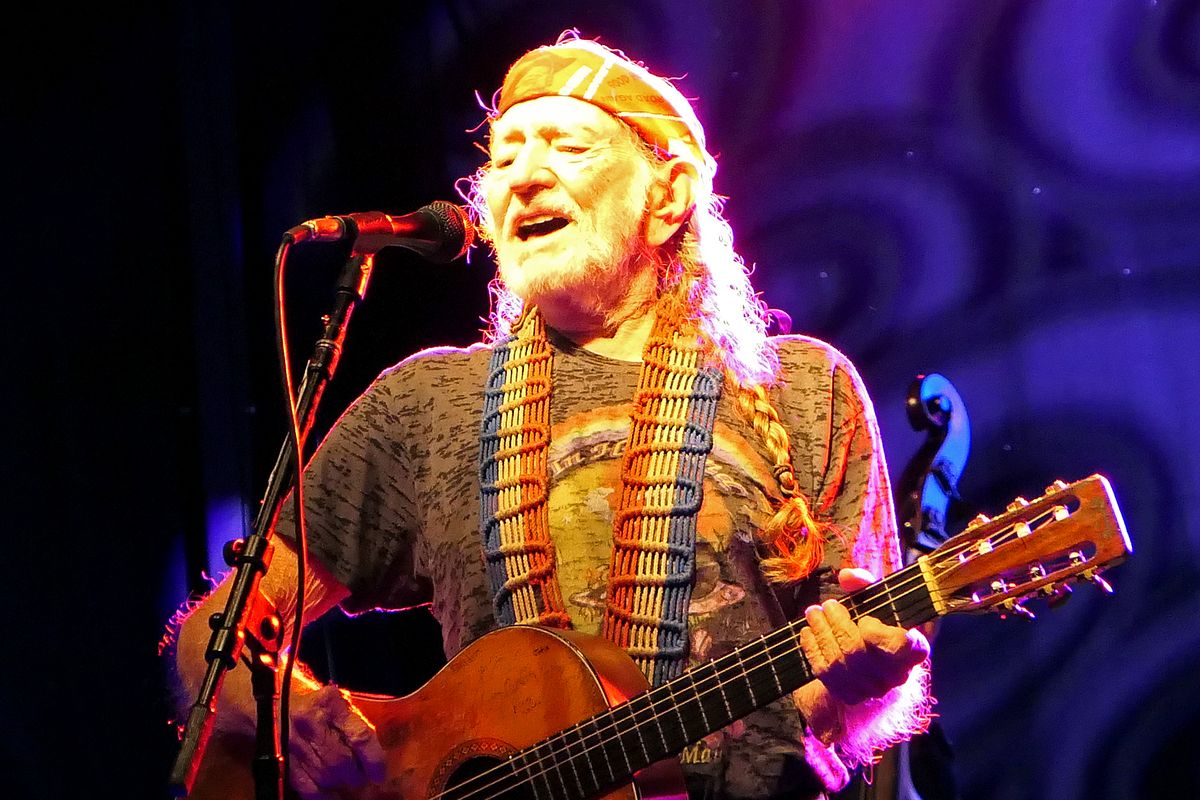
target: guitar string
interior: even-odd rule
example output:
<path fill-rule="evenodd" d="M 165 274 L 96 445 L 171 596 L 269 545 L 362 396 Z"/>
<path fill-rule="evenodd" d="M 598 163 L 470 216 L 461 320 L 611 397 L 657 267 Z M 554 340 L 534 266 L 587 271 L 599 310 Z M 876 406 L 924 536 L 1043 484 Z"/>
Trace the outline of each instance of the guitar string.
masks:
<path fill-rule="evenodd" d="M 446 790 L 430 796 L 429 800 L 438 800 L 466 789 L 468 794 L 455 795 L 460 800 L 470 800 L 504 782 L 506 778 L 515 779 L 515 785 L 533 782 L 535 778 L 547 776 L 551 769 L 559 769 L 561 779 L 561 765 L 557 763 L 544 767 L 546 761 L 561 762 L 564 751 L 568 760 L 590 753 L 606 744 L 606 739 L 624 723 L 631 722 L 637 727 L 679 711 L 675 705 L 669 711 L 659 712 L 651 698 L 648 703 L 649 717 L 642 718 L 636 710 L 630 712 L 628 719 L 618 721 L 612 718 L 607 724 L 579 737 L 578 744 L 587 744 L 581 751 L 571 753 L 571 743 L 556 744 L 532 762 L 516 767 L 511 760 L 499 762 L 492 768 Z M 703 707 L 703 697 L 717 692 L 736 682 L 728 675 L 736 669 L 740 674 L 735 677 L 744 682 L 745 670 L 756 670 L 798 654 L 803 658 L 802 650 L 796 642 L 797 632 L 806 625 L 800 619 L 768 633 L 708 665 L 714 666 L 721 662 L 728 662 L 692 685 L 696 701 Z M 918 563 L 900 569 L 890 577 L 896 578 L 910 573 L 877 597 L 871 596 L 867 600 L 883 600 L 875 605 L 853 610 L 857 617 L 866 616 L 889 605 L 899 608 L 899 600 L 914 599 L 926 581 Z M 958 555 L 978 546 L 981 540 L 971 540 L 947 549 L 945 553 L 935 552 L 937 559 L 931 559 L 930 568 L 944 572 L 956 566 Z M 994 548 L 1023 536 L 1014 526 L 1000 531 L 991 539 Z M 554 734 L 551 740 L 561 740 L 591 721 L 593 716 Z M 601 713 L 611 718 L 614 712 L 648 696 L 646 692 Z M 1031 528 L 1050 518 L 1055 511 L 1050 509 L 1027 520 Z M 761 650 L 747 660 L 736 659 L 737 652 L 761 646 Z M 489 784 L 467 789 L 470 783 L 485 779 L 494 774 L 497 778 Z M 536 743 L 514 754 L 540 749 Z M 863 589 L 868 592 L 874 587 L 882 587 L 886 579 Z M 767 643 L 771 637 L 781 638 L 779 642 Z M 520 777 L 514 769 L 525 771 L 527 775 Z M 754 663 L 764 655 L 768 658 L 762 663 Z M 774 653 L 781 645 L 786 649 L 781 653 Z M 514 787 L 505 785 L 501 790 L 506 791 Z M 954 564 L 945 563 L 954 559 Z M 674 698 L 674 692 L 667 691 Z"/>

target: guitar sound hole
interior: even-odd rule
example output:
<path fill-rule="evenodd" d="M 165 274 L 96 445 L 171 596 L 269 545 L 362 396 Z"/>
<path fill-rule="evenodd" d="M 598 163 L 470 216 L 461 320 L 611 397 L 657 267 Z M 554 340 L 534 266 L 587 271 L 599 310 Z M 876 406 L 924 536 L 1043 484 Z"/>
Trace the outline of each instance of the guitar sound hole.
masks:
<path fill-rule="evenodd" d="M 447 782 L 445 792 L 440 796 L 441 800 L 536 800 L 527 783 L 518 779 L 507 765 L 499 759 L 484 757 L 475 757 L 465 761 L 452 772 Z"/>

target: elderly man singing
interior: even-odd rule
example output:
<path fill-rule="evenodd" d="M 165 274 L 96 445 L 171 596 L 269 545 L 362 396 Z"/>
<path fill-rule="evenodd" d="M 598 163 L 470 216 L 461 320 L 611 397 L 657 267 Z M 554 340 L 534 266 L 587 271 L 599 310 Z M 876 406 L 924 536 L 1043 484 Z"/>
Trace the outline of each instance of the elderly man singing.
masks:
<path fill-rule="evenodd" d="M 420 352 L 383 373 L 333 428 L 305 472 L 306 503 L 312 579 L 305 602 L 310 620 L 338 604 L 350 612 L 430 602 L 450 658 L 498 627 L 538 626 L 557 642 L 602 641 L 597 650 L 660 692 L 652 706 L 656 718 L 696 717 L 667 772 L 681 778 L 662 795 L 698 798 L 812 798 L 846 784 L 849 771 L 927 722 L 927 644 L 921 633 L 850 615 L 837 598 L 898 567 L 900 558 L 887 474 L 873 411 L 854 366 L 829 345 L 803 336 L 767 337 L 767 311 L 752 289 L 713 190 L 715 166 L 694 110 L 675 86 L 618 52 L 571 35 L 524 55 L 510 69 L 490 111 L 489 160 L 470 180 L 472 206 L 499 265 L 486 343 Z M 506 758 L 556 731 L 529 734 L 529 719 L 513 719 L 509 739 L 478 721 L 485 697 L 514 698 L 507 713 L 568 704 L 569 679 L 559 684 L 534 653 L 506 646 L 503 659 L 459 657 L 447 669 L 474 669 L 469 687 L 426 707 L 421 718 L 387 728 L 348 693 L 299 679 L 293 688 L 289 782 L 302 798 L 324 797 L 367 784 L 414 792 L 404 775 L 424 774 L 421 798 L 466 780 L 461 797 L 590 797 L 619 771 L 600 731 L 568 741 L 557 775 L 517 787 L 463 777 L 456 765 L 470 756 Z M 803 616 L 807 623 L 785 648 L 802 654 L 817 679 L 795 688 L 777 674 L 737 698 L 754 709 L 728 721 L 730 668 L 702 685 L 685 677 Z M 176 656 L 182 687 L 191 693 L 202 672 L 208 613 L 220 609 L 228 590 L 223 584 L 181 626 Z M 286 616 L 295 605 L 293 528 L 286 509 L 263 590 Z M 217 737 L 236 741 L 254 729 L 245 667 L 229 674 L 216 727 Z M 462 725 L 464 744 L 433 766 L 422 766 L 423 726 Z M 611 772 L 598 778 L 581 752 L 596 745 Z M 531 773 L 548 757 L 544 750 L 512 760 Z"/>

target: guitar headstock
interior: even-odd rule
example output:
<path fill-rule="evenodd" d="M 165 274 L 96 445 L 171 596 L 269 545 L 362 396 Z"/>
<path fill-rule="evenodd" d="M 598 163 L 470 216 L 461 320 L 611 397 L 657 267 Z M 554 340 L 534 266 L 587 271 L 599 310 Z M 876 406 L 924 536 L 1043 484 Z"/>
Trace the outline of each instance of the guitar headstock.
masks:
<path fill-rule="evenodd" d="M 1042 496 L 1030 501 L 1017 497 L 1002 515 L 990 519 L 981 515 L 969 527 L 921 559 L 921 569 L 938 613 L 998 611 L 1033 616 L 1020 603 L 1035 596 L 1053 600 L 1069 590 L 1070 581 L 1089 580 L 1111 592 L 1100 571 L 1124 560 L 1133 550 L 1109 482 L 1098 474 L 1068 485 L 1056 480 Z"/>

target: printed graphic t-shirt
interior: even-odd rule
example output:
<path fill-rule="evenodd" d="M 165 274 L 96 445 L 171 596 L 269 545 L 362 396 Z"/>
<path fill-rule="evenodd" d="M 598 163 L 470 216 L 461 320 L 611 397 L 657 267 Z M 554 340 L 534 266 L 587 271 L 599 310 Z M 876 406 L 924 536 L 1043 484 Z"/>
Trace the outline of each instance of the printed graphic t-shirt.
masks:
<path fill-rule="evenodd" d="M 342 606 L 351 613 L 374 608 L 397 609 L 427 602 L 440 624 L 447 658 L 496 626 L 479 533 L 479 436 L 484 382 L 490 350 L 478 344 L 470 348 L 425 350 L 382 374 L 342 417 L 323 443 L 306 474 L 306 504 L 310 553 L 352 592 Z M 804 336 L 777 337 L 783 379 L 770 394 L 790 435 L 797 481 L 817 516 L 841 532 L 844 541 L 830 539 L 823 565 L 799 586 L 771 587 L 759 571 L 760 546 L 755 535 L 780 497 L 767 451 L 726 390 L 719 407 L 697 526 L 696 573 L 688 614 L 692 664 L 715 658 L 784 624 L 810 604 L 837 594 L 836 569 L 854 564 L 884 575 L 900 563 L 885 464 L 870 403 L 851 363 L 830 346 Z M 573 626 L 584 633 L 600 633 L 621 464 L 640 364 L 609 359 L 577 347 L 552 333 L 555 383 L 551 401 L 549 518 L 562 594 Z M 821 788 L 803 756 L 803 722 L 788 696 L 689 746 L 681 755 L 690 798 L 761 798 L 814 796 Z"/>

